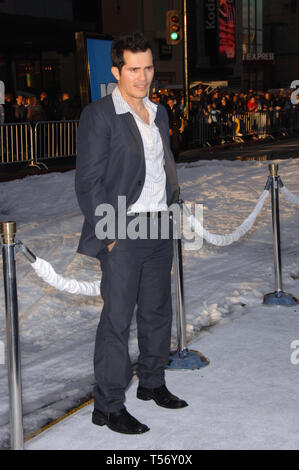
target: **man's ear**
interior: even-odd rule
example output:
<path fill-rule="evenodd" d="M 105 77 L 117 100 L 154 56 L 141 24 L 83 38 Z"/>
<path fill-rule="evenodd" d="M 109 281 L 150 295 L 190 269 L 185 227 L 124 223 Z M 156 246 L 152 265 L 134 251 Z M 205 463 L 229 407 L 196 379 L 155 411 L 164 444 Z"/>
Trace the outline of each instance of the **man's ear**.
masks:
<path fill-rule="evenodd" d="M 119 81 L 120 75 L 119 69 L 115 66 L 112 66 L 111 71 L 116 80 Z"/>

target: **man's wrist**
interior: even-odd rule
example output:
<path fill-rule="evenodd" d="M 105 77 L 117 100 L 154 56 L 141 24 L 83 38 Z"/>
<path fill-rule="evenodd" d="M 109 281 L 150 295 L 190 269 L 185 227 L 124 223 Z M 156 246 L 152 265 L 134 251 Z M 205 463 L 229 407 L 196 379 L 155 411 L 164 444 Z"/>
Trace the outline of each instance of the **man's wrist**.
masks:
<path fill-rule="evenodd" d="M 117 240 L 115 239 L 106 239 L 102 240 L 106 247 L 107 246 L 111 244 Z"/>

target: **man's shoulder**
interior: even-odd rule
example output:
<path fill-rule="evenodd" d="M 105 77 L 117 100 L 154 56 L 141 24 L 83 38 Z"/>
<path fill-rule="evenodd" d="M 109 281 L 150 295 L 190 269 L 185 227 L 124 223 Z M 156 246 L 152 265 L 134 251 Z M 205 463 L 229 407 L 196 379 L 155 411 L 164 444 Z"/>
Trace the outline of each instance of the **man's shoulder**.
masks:
<path fill-rule="evenodd" d="M 158 105 L 157 103 L 157 114 L 162 117 L 164 117 L 167 121 L 168 119 L 168 115 L 167 108 L 163 105 L 159 103 Z"/>
<path fill-rule="evenodd" d="M 85 106 L 84 110 L 82 110 L 86 113 L 90 113 L 93 114 L 93 113 L 97 114 L 102 113 L 111 115 L 113 112 L 115 115 L 115 110 L 111 94 L 110 94 L 106 96 Z"/>

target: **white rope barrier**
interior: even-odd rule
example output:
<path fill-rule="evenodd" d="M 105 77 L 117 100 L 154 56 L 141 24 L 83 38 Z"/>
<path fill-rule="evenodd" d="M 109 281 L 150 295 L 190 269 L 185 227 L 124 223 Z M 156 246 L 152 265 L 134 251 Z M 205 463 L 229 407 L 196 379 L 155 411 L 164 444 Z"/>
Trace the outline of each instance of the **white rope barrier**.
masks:
<path fill-rule="evenodd" d="M 238 240 L 248 232 L 251 228 L 255 222 L 256 218 L 262 209 L 264 205 L 265 201 L 269 195 L 269 190 L 265 189 L 259 199 L 253 211 L 237 229 L 233 232 L 227 235 L 219 235 L 208 232 L 202 225 L 199 220 L 194 217 L 190 212 L 188 208 L 183 203 L 183 208 L 190 223 L 192 228 L 196 231 L 198 235 L 203 237 L 206 241 L 214 245 L 219 246 L 225 246 L 229 245 Z"/>
<path fill-rule="evenodd" d="M 101 296 L 100 290 L 101 280 L 97 281 L 89 282 L 66 278 L 56 273 L 54 269 L 50 263 L 40 258 L 36 257 L 35 261 L 30 263 L 38 276 L 51 286 L 61 291 L 65 291 L 74 294 L 92 296 Z M 235 231 L 227 235 L 219 235 L 211 233 L 204 229 L 199 220 L 193 216 L 185 204 L 183 204 L 183 209 L 191 226 L 199 235 L 204 237 L 208 242 L 218 246 L 224 246 L 229 245 L 238 240 L 250 230 L 263 207 L 265 201 L 269 195 L 269 190 L 265 189 L 260 197 L 253 211 Z"/>
<path fill-rule="evenodd" d="M 31 264 L 37 275 L 43 279 L 47 283 L 52 286 L 61 291 L 66 291 L 72 294 L 78 294 L 90 296 L 100 296 L 100 285 L 101 281 L 88 282 L 82 281 L 78 281 L 74 279 L 65 278 L 60 275 L 56 273 L 51 264 L 44 260 L 36 257 L 36 261 Z"/>
<path fill-rule="evenodd" d="M 285 196 L 288 201 L 297 205 L 299 205 L 299 196 L 296 195 L 289 190 L 286 186 L 281 186 L 280 189 L 281 193 Z"/>

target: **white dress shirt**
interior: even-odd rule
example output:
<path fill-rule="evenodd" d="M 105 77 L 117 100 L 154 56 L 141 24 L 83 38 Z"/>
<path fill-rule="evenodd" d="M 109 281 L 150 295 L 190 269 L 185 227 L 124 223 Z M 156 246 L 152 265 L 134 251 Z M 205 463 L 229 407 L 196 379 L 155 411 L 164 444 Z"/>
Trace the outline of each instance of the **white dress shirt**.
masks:
<path fill-rule="evenodd" d="M 166 176 L 164 168 L 164 154 L 162 141 L 159 130 L 154 121 L 155 121 L 157 110 L 157 105 L 153 103 L 146 97 L 142 101 L 149 114 L 149 125 L 144 122 L 133 110 L 122 96 L 118 86 L 112 91 L 112 97 L 115 109 L 117 114 L 121 114 L 129 112 L 133 115 L 141 135 L 144 149 L 146 168 L 145 182 L 138 200 L 128 208 L 128 214 L 139 212 L 168 211 L 166 192 Z"/>

